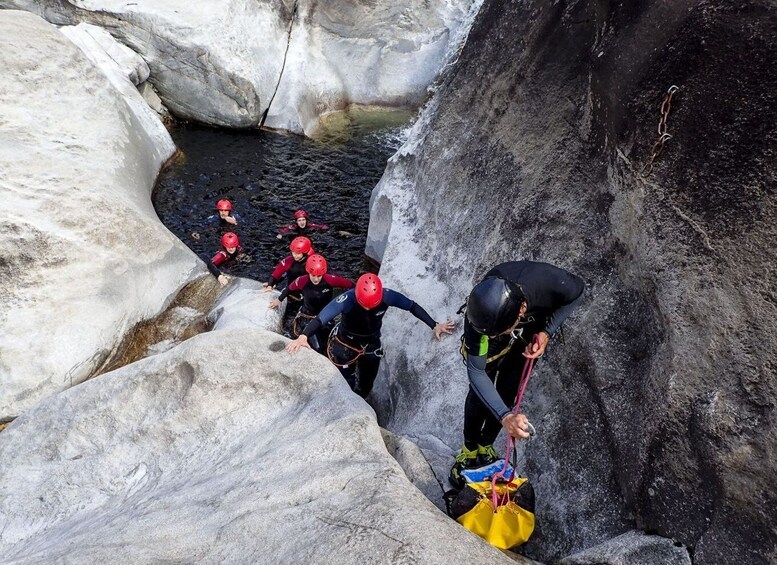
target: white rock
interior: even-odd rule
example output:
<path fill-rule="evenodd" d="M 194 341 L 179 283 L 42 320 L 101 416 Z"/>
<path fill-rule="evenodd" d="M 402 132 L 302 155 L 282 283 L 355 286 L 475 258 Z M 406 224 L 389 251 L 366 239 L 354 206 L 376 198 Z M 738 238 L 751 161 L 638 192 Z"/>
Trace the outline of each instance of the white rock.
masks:
<path fill-rule="evenodd" d="M 194 3 L 181 0 L 83 0 L 56 4 L 43 0 L 0 0 L 0 6 L 22 8 L 40 14 L 57 24 L 87 22 L 109 29 L 112 35 L 143 56 L 151 70 L 151 80 L 168 108 L 178 116 L 215 125 L 234 127 L 255 127 L 267 111 L 265 126 L 308 134 L 315 134 L 320 116 L 353 104 L 380 106 L 415 106 L 422 102 L 433 79 L 456 55 L 483 0 L 432 0 L 420 3 L 409 0 L 386 3 L 363 0 L 344 3 L 303 0 L 214 0 Z"/>
<path fill-rule="evenodd" d="M 138 85 L 138 91 L 146 102 L 157 114 L 163 118 L 168 118 L 170 115 L 168 110 L 167 110 L 158 94 L 151 83 L 147 81 Z"/>
<path fill-rule="evenodd" d="M 69 38 L 104 72 L 109 68 L 112 72 L 116 66 L 136 87 L 147 80 L 150 74 L 148 66 L 140 55 L 115 40 L 105 29 L 89 24 L 82 23 L 75 26 L 64 26 L 59 30 Z"/>
<path fill-rule="evenodd" d="M 385 448 L 372 410 L 354 394 L 325 358 L 308 350 L 291 356 L 282 351 L 288 340 L 269 332 L 241 328 L 198 335 L 172 350 L 114 371 L 50 398 L 18 418 L 2 434 L 0 445 L 0 553 L 2 562 L 133 562 L 394 564 L 399 563 L 511 563 L 509 559 L 438 511 L 409 481 Z"/>
<path fill-rule="evenodd" d="M 0 11 L 0 146 L 4 147 L 0 161 L 0 201 L 4 202 L 0 216 L 0 255 L 3 259 L 3 312 L 0 316 L 0 418 L 13 417 L 47 395 L 79 382 L 92 373 L 136 322 L 161 312 L 168 300 L 203 264 L 161 225 L 149 200 L 152 187 L 161 164 L 171 155 L 174 145 L 138 109 L 74 44 L 50 24 L 29 13 L 5 10 Z M 135 88 L 122 76 L 127 88 Z"/>
<path fill-rule="evenodd" d="M 282 329 L 282 320 L 286 305 L 285 300 L 279 308 L 274 310 L 269 308 L 269 304 L 281 294 L 276 291 L 264 293 L 262 283 L 251 279 L 237 278 L 219 298 L 208 316 L 213 323 L 213 330 L 246 328 L 247 329 L 262 329 L 280 333 Z"/>
<path fill-rule="evenodd" d="M 140 126 L 152 140 L 152 145 L 158 152 L 157 158 L 163 161 L 170 157 L 175 151 L 175 145 L 156 111 L 150 107 L 135 86 L 145 81 L 149 75 L 149 70 L 144 60 L 133 51 L 117 42 L 108 32 L 99 27 L 87 24 L 80 24 L 76 26 L 67 26 L 60 28 L 61 32 L 85 53 L 88 59 L 100 69 L 124 98 L 125 102 L 139 122 Z"/>
<path fill-rule="evenodd" d="M 343 3 L 322 3 L 302 0 L 298 2 L 285 64 L 280 83 L 265 121 L 266 126 L 311 135 L 315 133 L 320 115 L 355 104 L 401 107 L 418 106 L 427 95 L 427 89 L 443 66 L 458 49 L 480 4 L 471 0 L 434 1 L 421 3 L 409 1 L 382 3 L 363 1 Z"/>
<path fill-rule="evenodd" d="M 237 127 L 255 127 L 266 110 L 278 83 L 286 47 L 292 4 L 291 0 L 210 0 L 206 2 L 192 2 L 181 0 L 138 0 L 132 3 L 121 0 L 85 0 L 54 4 L 41 0 L 0 0 L 0 5 L 23 8 L 41 14 L 56 24 L 86 22 L 110 29 L 112 35 L 142 56 L 151 69 L 151 80 L 167 107 L 178 116 L 218 126 Z"/>

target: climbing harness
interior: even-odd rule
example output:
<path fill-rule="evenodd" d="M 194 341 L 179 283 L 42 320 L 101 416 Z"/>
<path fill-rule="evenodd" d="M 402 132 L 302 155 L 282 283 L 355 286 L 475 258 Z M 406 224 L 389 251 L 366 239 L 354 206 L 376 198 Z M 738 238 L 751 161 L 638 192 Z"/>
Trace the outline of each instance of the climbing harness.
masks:
<path fill-rule="evenodd" d="M 313 315 L 309 315 L 299 311 L 295 317 L 292 323 L 292 334 L 295 339 L 300 336 L 304 330 L 307 324 L 317 316 Z M 300 326 L 303 322 L 305 323 Z"/>
<path fill-rule="evenodd" d="M 505 347 L 498 352 L 491 356 L 487 358 L 487 364 L 497 360 L 505 356 L 509 352 L 513 345 L 516 340 L 512 335 L 511 338 Z M 466 348 L 464 342 L 464 336 L 462 335 L 460 339 L 460 353 L 463 361 L 466 365 L 467 356 Z"/>
<path fill-rule="evenodd" d="M 641 172 L 645 176 L 650 175 L 655 161 L 661 153 L 664 145 L 664 144 L 673 137 L 667 131 L 667 119 L 670 112 L 672 97 L 680 88 L 672 84 L 665 95 L 660 108 L 660 116 L 658 128 L 658 133 L 659 137 L 653 146 L 648 161 Z"/>
<path fill-rule="evenodd" d="M 334 365 L 340 368 L 345 368 L 350 366 L 357 362 L 359 358 L 365 355 L 372 355 L 378 358 L 384 357 L 385 353 L 381 346 L 369 352 L 366 347 L 355 347 L 345 342 L 339 338 L 338 331 L 341 323 L 337 323 L 331 332 L 327 347 L 327 356 Z"/>
<path fill-rule="evenodd" d="M 510 339 L 504 348 L 487 358 L 486 363 L 491 363 L 505 356 L 511 349 L 515 343 L 515 342 L 519 340 L 526 344 L 528 343 L 523 336 L 524 327 L 516 327 L 510 334 Z M 465 364 L 467 359 L 467 352 L 464 343 L 464 336 L 462 335 L 460 339 L 460 349 L 459 351 Z M 526 326 L 534 322 L 535 320 L 534 316 L 529 316 L 518 325 L 521 326 Z"/>

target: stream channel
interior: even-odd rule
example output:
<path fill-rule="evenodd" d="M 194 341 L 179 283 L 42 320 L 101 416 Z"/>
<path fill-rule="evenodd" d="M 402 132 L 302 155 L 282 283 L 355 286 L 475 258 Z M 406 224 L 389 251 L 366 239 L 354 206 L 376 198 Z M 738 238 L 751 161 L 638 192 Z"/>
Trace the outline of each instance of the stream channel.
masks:
<path fill-rule="evenodd" d="M 369 195 L 381 177 L 388 159 L 403 142 L 414 114 L 406 111 L 383 111 L 353 110 L 347 113 L 333 114 L 323 121 L 322 133 L 314 139 L 260 130 L 238 131 L 187 125 L 175 127 L 171 133 L 182 154 L 160 177 L 153 195 L 153 202 L 161 221 L 200 257 L 212 257 L 220 248 L 218 227 L 207 226 L 206 218 L 215 213 L 215 203 L 222 198 L 228 198 L 243 221 L 236 230 L 245 252 L 238 264 L 227 270 L 228 274 L 266 281 L 276 264 L 289 254 L 288 239 L 276 240 L 277 228 L 292 223 L 294 211 L 300 208 L 309 211 L 311 222 L 328 224 L 330 230 L 312 235 L 315 250 L 325 255 L 331 272 L 354 279 L 367 268 L 364 251 L 369 215 Z"/>

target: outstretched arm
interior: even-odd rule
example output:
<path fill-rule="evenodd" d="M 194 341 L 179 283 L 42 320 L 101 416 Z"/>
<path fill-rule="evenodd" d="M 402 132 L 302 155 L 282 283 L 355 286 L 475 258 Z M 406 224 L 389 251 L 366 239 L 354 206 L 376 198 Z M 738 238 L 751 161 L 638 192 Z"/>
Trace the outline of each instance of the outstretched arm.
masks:
<path fill-rule="evenodd" d="M 451 334 L 455 326 L 452 321 L 448 321 L 441 323 L 437 323 L 428 313 L 425 309 L 401 293 L 390 289 L 384 289 L 384 302 L 390 306 L 394 306 L 408 311 L 432 329 L 434 333 L 435 339 L 439 341 L 443 334 Z"/>

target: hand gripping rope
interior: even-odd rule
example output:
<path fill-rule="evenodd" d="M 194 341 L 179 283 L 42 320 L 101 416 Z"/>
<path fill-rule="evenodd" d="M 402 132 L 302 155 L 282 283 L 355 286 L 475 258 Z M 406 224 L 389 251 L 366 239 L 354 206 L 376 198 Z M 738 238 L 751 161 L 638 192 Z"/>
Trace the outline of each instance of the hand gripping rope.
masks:
<path fill-rule="evenodd" d="M 496 482 L 500 479 L 508 483 L 508 486 L 512 482 L 515 472 L 515 465 L 512 466 L 509 478 L 505 477 L 511 453 L 514 449 L 515 445 L 515 439 L 508 434 L 508 438 L 506 442 L 506 451 L 503 469 L 492 477 L 491 500 L 494 511 L 499 507 L 509 502 L 509 489 L 505 489 L 503 496 L 497 494 Z M 512 410 L 512 414 L 518 414 L 520 410 L 520 405 L 536 359 L 532 359 L 526 358 L 524 364 L 514 406 Z M 532 340 L 532 344 L 539 345 L 539 336 L 535 335 Z M 529 431 L 532 437 L 535 432 L 533 425 L 529 424 Z"/>

